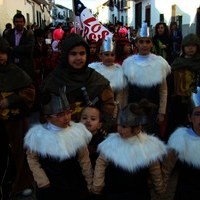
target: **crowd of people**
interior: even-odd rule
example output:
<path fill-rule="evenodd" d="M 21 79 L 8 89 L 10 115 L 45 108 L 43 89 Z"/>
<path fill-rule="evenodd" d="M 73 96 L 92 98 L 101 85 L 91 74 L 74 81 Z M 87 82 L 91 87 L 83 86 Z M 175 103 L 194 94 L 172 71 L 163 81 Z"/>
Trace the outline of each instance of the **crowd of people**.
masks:
<path fill-rule="evenodd" d="M 0 140 L 2 149 L 0 160 L 1 200 L 8 200 L 13 199 L 18 195 L 30 195 L 34 189 L 38 200 L 56 199 L 101 200 L 151 200 L 150 188 L 152 188 L 160 200 L 165 193 L 172 172 L 175 166 L 179 173 L 174 199 L 180 200 L 195 200 L 200 190 L 199 178 L 200 170 L 199 156 L 200 150 L 200 39 L 196 34 L 191 33 L 182 38 L 182 34 L 175 21 L 169 27 L 163 22 L 156 23 L 154 36 L 149 36 L 148 25 L 144 22 L 139 30 L 129 28 L 120 24 L 108 27 L 113 33 L 113 37 L 107 37 L 98 41 L 90 41 L 75 32 L 72 22 L 69 30 L 63 30 L 61 23 L 53 31 L 49 27 L 44 30 L 35 26 L 30 29 L 25 28 L 26 21 L 24 16 L 18 13 L 13 18 L 13 27 L 9 23 L 0 39 L 0 124 L 2 132 Z"/>

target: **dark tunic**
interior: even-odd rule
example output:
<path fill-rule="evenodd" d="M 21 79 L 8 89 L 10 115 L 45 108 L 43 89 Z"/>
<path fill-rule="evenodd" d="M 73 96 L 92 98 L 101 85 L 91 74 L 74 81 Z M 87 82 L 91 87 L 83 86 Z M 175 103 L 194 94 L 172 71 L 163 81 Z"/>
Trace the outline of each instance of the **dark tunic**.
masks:
<path fill-rule="evenodd" d="M 124 200 L 128 199 L 145 200 L 150 200 L 150 193 L 148 187 L 148 169 L 147 167 L 141 168 L 135 173 L 133 173 L 118 167 L 114 164 L 110 162 L 106 169 L 105 176 L 105 186 L 104 191 L 108 199 L 113 200 L 119 200 L 123 199 Z"/>
<path fill-rule="evenodd" d="M 177 164 L 177 166 L 179 171 L 179 175 L 174 200 L 197 200 L 200 194 L 200 168 L 197 168 L 195 167 L 179 161 Z"/>
<path fill-rule="evenodd" d="M 42 157 L 39 158 L 39 162 L 41 163 L 41 166 L 44 170 L 50 181 L 51 185 L 51 195 L 52 199 L 59 199 L 59 200 L 63 199 L 67 197 L 70 199 L 81 199 L 81 192 L 83 191 L 87 191 L 87 185 L 85 180 L 81 172 L 81 168 L 78 161 L 76 156 L 60 161 L 58 159 L 47 157 L 46 158 Z"/>
<path fill-rule="evenodd" d="M 32 184 L 33 180 L 32 174 L 27 164 L 25 151 L 23 147 L 23 139 L 25 134 L 28 129 L 28 123 L 27 116 L 30 108 L 33 104 L 35 91 L 33 86 L 31 78 L 22 70 L 15 65 L 11 64 L 4 65 L 0 65 L 0 98 L 7 98 L 9 104 L 7 109 L 0 109 L 0 124 L 1 130 L 4 134 L 1 138 L 1 142 L 3 142 L 5 147 L 3 151 L 5 156 L 8 149 L 9 144 L 10 148 L 13 161 L 7 171 L 7 173 L 11 178 L 7 181 L 14 180 L 12 188 L 12 193 L 15 194 L 27 188 Z M 4 161 L 7 162 L 7 160 Z"/>

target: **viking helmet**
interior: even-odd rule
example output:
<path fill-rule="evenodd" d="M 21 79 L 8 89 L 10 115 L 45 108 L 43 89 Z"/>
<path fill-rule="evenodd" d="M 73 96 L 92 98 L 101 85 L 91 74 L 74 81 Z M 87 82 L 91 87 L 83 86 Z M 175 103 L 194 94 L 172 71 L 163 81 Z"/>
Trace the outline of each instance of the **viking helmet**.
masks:
<path fill-rule="evenodd" d="M 70 109 L 70 105 L 67 99 L 66 94 L 66 87 L 64 87 L 59 89 L 59 93 L 58 95 L 53 93 L 47 92 L 45 92 L 42 96 L 42 101 L 41 105 L 43 114 L 48 115 L 50 115 L 60 113 L 66 110 L 68 110 Z"/>
<path fill-rule="evenodd" d="M 105 52 L 110 51 L 111 53 L 114 49 L 114 43 L 112 39 L 112 37 L 107 37 L 109 36 L 105 37 L 105 39 L 104 39 L 100 50 L 101 52 Z"/>

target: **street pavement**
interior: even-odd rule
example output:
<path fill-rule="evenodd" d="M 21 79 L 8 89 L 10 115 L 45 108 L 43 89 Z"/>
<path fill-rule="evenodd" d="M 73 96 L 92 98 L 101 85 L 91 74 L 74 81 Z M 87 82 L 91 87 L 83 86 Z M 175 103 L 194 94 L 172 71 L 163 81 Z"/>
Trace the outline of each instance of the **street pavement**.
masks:
<path fill-rule="evenodd" d="M 177 171 L 174 171 L 172 174 L 171 178 L 170 179 L 166 193 L 161 197 L 159 197 L 155 194 L 154 193 L 153 191 L 151 192 L 152 198 L 151 200 L 173 200 L 175 189 L 177 181 Z M 33 194 L 27 197 L 17 196 L 19 197 L 14 198 L 14 200 L 36 200 L 35 193 L 34 191 Z"/>

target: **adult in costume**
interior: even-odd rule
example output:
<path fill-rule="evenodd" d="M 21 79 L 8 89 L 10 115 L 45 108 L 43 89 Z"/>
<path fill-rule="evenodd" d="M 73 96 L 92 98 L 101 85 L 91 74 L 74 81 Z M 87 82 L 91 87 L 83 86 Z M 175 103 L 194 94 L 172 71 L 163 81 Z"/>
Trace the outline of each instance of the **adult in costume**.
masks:
<path fill-rule="evenodd" d="M 13 161 L 11 168 L 13 170 L 9 171 L 9 165 L 6 163 L 11 159 L 7 157 L 2 163 L 4 174 L 10 175 L 10 173 L 14 173 L 13 181 L 12 183 L 10 196 L 22 191 L 31 186 L 33 179 L 32 175 L 27 163 L 25 151 L 23 147 L 23 139 L 25 134 L 28 129 L 28 121 L 27 117 L 29 113 L 30 109 L 34 102 L 35 90 L 30 77 L 21 69 L 14 64 L 8 63 L 9 50 L 9 46 L 8 42 L 4 39 L 0 37 L 0 116 L 1 138 L 2 136 L 1 142 L 5 148 L 2 152 L 3 152 L 4 157 L 7 153 L 8 145 L 10 150 Z M 1 179 L 6 177 L 1 175 Z M 6 185 L 6 181 L 3 180 Z M 4 171 L 5 169 L 8 171 Z"/>

